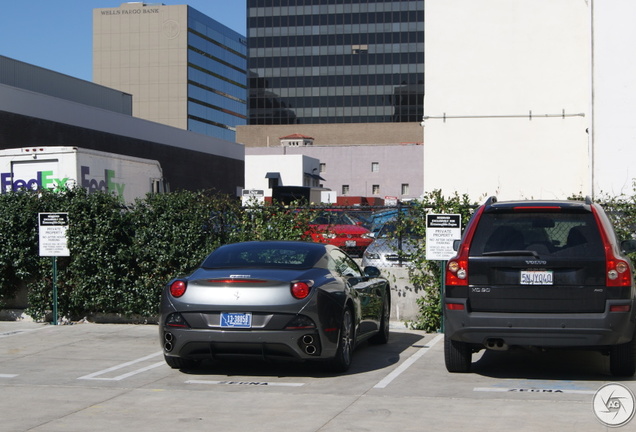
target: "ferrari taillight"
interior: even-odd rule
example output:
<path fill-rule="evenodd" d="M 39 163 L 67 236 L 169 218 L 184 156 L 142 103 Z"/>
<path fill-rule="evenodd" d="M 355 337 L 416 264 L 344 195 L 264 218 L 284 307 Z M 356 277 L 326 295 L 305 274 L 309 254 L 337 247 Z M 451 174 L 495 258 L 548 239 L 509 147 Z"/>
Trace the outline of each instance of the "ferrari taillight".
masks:
<path fill-rule="evenodd" d="M 178 298 L 184 295 L 186 291 L 187 287 L 187 285 L 185 281 L 184 281 L 179 280 L 175 281 L 171 284 L 169 289 L 170 293 L 173 297 Z"/>
<path fill-rule="evenodd" d="M 310 293 L 311 283 L 304 281 L 298 281 L 291 284 L 291 293 L 294 298 L 299 299 L 303 299 L 307 297 Z"/>

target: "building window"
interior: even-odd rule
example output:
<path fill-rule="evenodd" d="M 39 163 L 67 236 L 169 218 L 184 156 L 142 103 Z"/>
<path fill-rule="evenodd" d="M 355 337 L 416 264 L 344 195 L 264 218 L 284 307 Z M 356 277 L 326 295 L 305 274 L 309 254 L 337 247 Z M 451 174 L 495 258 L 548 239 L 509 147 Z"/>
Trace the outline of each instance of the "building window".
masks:
<path fill-rule="evenodd" d="M 379 172 L 379 162 L 372 162 L 371 167 L 371 171 L 374 172 Z"/>
<path fill-rule="evenodd" d="M 408 195 L 409 193 L 409 184 L 402 184 L 401 187 L 401 195 Z"/>
<path fill-rule="evenodd" d="M 380 193 L 380 185 L 372 185 L 372 194 L 375 195 L 379 195 Z"/>
<path fill-rule="evenodd" d="M 319 172 L 322 173 L 326 172 L 326 163 L 320 163 L 319 168 Z"/>
<path fill-rule="evenodd" d="M 347 195 L 349 192 L 349 185 L 342 185 L 342 195 Z"/>

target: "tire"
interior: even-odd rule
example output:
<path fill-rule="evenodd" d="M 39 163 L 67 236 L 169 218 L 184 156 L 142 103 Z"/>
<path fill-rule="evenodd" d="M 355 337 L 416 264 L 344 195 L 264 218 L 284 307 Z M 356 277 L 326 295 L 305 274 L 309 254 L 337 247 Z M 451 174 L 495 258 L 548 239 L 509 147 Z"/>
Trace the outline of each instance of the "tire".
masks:
<path fill-rule="evenodd" d="M 384 344 L 388 343 L 389 339 L 390 329 L 390 305 L 389 294 L 387 291 L 383 305 L 382 314 L 380 323 L 379 332 L 368 340 L 373 344 Z"/>
<path fill-rule="evenodd" d="M 335 357 L 328 362 L 327 366 L 330 371 L 340 373 L 345 372 L 349 369 L 355 344 L 355 333 L 352 314 L 350 309 L 346 308 L 343 314 L 341 327 L 339 333 L 338 344 Z"/>
<path fill-rule="evenodd" d="M 469 344 L 462 342 L 456 341 L 446 337 L 444 341 L 445 363 L 448 372 L 457 373 L 466 373 L 470 371 L 472 360 L 472 350 Z"/>
<path fill-rule="evenodd" d="M 188 359 L 183 358 L 179 357 L 168 356 L 164 354 L 164 359 L 167 364 L 173 369 L 194 369 L 198 366 L 200 362 L 196 360 Z"/>
<path fill-rule="evenodd" d="M 630 342 L 623 344 L 611 347 L 610 354 L 610 371 L 613 376 L 630 377 L 636 373 L 636 336 L 634 336 Z"/>

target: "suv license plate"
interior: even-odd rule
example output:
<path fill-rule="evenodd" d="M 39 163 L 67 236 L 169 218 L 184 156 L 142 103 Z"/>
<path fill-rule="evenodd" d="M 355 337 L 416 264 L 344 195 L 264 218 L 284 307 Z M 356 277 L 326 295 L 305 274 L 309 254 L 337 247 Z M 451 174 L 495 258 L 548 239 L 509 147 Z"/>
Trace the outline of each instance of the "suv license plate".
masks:
<path fill-rule="evenodd" d="M 530 270 L 528 271 L 521 271 L 520 282 L 521 285 L 553 285 L 553 273 L 551 270 L 539 271 Z"/>
<path fill-rule="evenodd" d="M 221 313 L 220 319 L 220 324 L 222 328 L 251 328 L 252 318 L 252 313 Z"/>

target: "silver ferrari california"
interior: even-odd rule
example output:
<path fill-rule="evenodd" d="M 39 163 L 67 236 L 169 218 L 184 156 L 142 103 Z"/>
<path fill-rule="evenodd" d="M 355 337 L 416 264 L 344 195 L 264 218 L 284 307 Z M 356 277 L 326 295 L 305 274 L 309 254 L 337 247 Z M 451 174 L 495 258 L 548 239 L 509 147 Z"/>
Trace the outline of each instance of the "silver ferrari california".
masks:
<path fill-rule="evenodd" d="M 160 338 L 166 363 L 173 368 L 186 369 L 196 367 L 200 361 L 234 356 L 267 359 L 313 360 L 323 362 L 331 371 L 344 372 L 349 368 L 354 348 L 365 339 L 373 343 L 386 343 L 389 337 L 390 289 L 387 281 L 374 266 L 362 270 L 346 253 L 332 245 L 306 242 L 286 241 L 256 241 L 224 245 L 213 251 L 191 275 L 170 281 L 163 290 L 160 311 Z"/>

